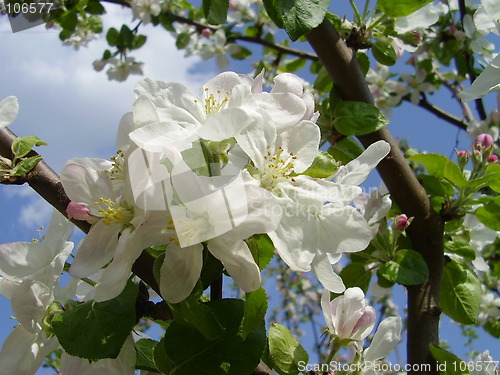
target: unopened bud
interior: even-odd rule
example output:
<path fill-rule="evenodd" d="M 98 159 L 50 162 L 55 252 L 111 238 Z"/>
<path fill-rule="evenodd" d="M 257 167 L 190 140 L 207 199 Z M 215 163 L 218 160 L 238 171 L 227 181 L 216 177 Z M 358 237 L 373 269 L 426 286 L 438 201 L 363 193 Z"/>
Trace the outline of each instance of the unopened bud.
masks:
<path fill-rule="evenodd" d="M 90 210 L 88 209 L 86 204 L 82 203 L 78 203 L 71 201 L 68 205 L 66 209 L 66 213 L 67 213 L 69 219 L 73 219 L 90 222 L 92 221 L 92 218 Z"/>
<path fill-rule="evenodd" d="M 499 159 L 497 155 L 492 154 L 492 155 L 489 156 L 487 160 L 490 163 L 494 163 L 498 162 L 498 158 Z"/>
<path fill-rule="evenodd" d="M 494 142 L 493 137 L 486 133 L 484 133 L 479 135 L 475 138 L 474 147 L 477 150 L 484 150 L 491 146 L 493 146 Z"/>
<path fill-rule="evenodd" d="M 104 60 L 100 59 L 99 60 L 95 60 L 93 63 L 94 70 L 98 72 L 102 71 L 104 68 L 106 64 L 106 62 Z"/>
<path fill-rule="evenodd" d="M 415 31 L 411 31 L 403 34 L 398 34 L 398 38 L 402 40 L 404 43 L 414 47 L 416 47 L 419 45 L 423 38 L 421 34 Z"/>
<path fill-rule="evenodd" d="M 458 163 L 461 169 L 463 169 L 468 162 L 471 156 L 469 152 L 465 150 L 459 150 L 461 151 L 457 151 Z"/>
<path fill-rule="evenodd" d="M 399 215 L 394 219 L 393 228 L 399 231 L 403 231 L 410 225 L 411 221 L 405 214 L 400 214 L 402 215 Z"/>
<path fill-rule="evenodd" d="M 213 33 L 211 29 L 209 28 L 204 28 L 201 32 L 201 36 L 206 37 L 204 38 L 208 38 L 211 37 Z"/>

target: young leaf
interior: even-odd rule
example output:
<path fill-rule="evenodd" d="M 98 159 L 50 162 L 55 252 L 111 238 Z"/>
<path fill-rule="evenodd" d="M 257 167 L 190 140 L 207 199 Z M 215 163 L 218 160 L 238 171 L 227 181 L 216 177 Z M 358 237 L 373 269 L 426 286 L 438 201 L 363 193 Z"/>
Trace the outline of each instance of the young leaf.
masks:
<path fill-rule="evenodd" d="M 261 271 L 268 266 L 274 255 L 275 247 L 271 240 L 267 234 L 254 234 L 247 243 L 251 252 L 256 263 Z"/>
<path fill-rule="evenodd" d="M 378 108 L 372 105 L 363 102 L 349 101 L 343 101 L 337 105 L 334 111 L 334 126 L 341 134 L 349 136 L 354 135 L 363 135 L 371 133 L 379 129 L 388 124 L 388 121 Z"/>
<path fill-rule="evenodd" d="M 299 362 L 307 363 L 308 359 L 308 354 L 288 329 L 280 324 L 272 323 L 269 330 L 269 352 L 268 357 L 272 367 L 275 370 L 281 375 L 294 375 L 299 374 Z"/>
<path fill-rule="evenodd" d="M 16 164 L 14 168 L 11 170 L 10 174 L 13 176 L 22 176 L 29 172 L 39 163 L 43 156 L 37 155 L 36 156 L 30 157 L 23 160 Z"/>
<path fill-rule="evenodd" d="M 141 339 L 136 342 L 135 341 L 136 359 L 136 369 L 148 371 L 157 372 L 158 370 L 155 364 L 154 355 L 154 351 L 156 346 L 159 342 L 153 340 L 147 339 Z"/>
<path fill-rule="evenodd" d="M 481 285 L 475 274 L 469 268 L 465 263 L 452 259 L 445 265 L 440 292 L 440 305 L 444 313 L 460 324 L 476 324 L 481 298 Z"/>
<path fill-rule="evenodd" d="M 178 375 L 207 374 L 216 375 L 233 375 L 250 374 L 258 365 L 266 344 L 266 340 L 264 324 L 256 328 L 243 339 L 240 334 L 240 329 L 244 315 L 244 302 L 240 300 L 228 299 L 210 301 L 207 305 L 212 311 L 224 329 L 224 334 L 215 340 L 207 340 L 199 331 L 192 327 L 174 320 L 166 330 L 163 344 L 167 358 L 171 363 L 171 369 L 168 373 L 174 373 Z"/>
<path fill-rule="evenodd" d="M 500 196 L 497 196 L 489 201 L 488 203 L 478 208 L 474 213 L 478 220 L 488 227 L 496 231 L 500 231 Z"/>
<path fill-rule="evenodd" d="M 123 344 L 130 334 L 135 322 L 135 302 L 139 287 L 134 283 L 129 281 L 123 292 L 115 298 L 104 302 L 88 301 L 68 311 L 55 315 L 52 321 L 52 326 L 60 344 L 67 353 L 71 355 L 92 360 L 97 360 L 105 358 L 116 358 L 120 352 Z"/>
<path fill-rule="evenodd" d="M 460 358 L 453 354 L 433 344 L 430 344 L 429 348 L 432 355 L 437 362 L 442 365 L 440 367 L 441 373 L 444 373 L 446 375 L 470 375 L 469 371 L 467 369 L 467 365 Z M 444 367 L 445 372 L 441 370 L 442 367 Z"/>
<path fill-rule="evenodd" d="M 301 174 L 316 178 L 326 178 L 333 175 L 337 171 L 341 164 L 335 160 L 332 155 L 326 152 L 320 150 L 318 153 L 311 166 L 305 171 Z"/>
<path fill-rule="evenodd" d="M 117 29 L 113 28 L 110 28 L 107 33 L 106 35 L 106 39 L 109 45 L 111 46 L 115 46 L 117 45 L 119 33 L 118 33 Z"/>
<path fill-rule="evenodd" d="M 244 315 L 241 332 L 243 339 L 255 329 L 262 325 L 264 321 L 265 315 L 267 311 L 268 305 L 268 301 L 266 291 L 261 287 L 255 291 L 248 293 L 246 293 L 244 309 Z"/>
<path fill-rule="evenodd" d="M 390 39 L 378 39 L 372 46 L 372 51 L 373 55 L 378 62 L 383 65 L 390 66 L 394 65 L 397 60 L 397 56 L 393 46 Z"/>
<path fill-rule="evenodd" d="M 476 257 L 476 253 L 474 249 L 470 246 L 469 242 L 462 238 L 456 238 L 451 241 L 446 241 L 444 245 L 445 247 L 445 251 L 453 253 L 459 255 L 468 260 L 474 260 Z"/>
<path fill-rule="evenodd" d="M 229 7 L 229 0 L 203 0 L 203 8 L 206 18 L 209 23 L 213 25 L 217 25 L 225 23 L 227 18 L 227 14 Z"/>
<path fill-rule="evenodd" d="M 24 157 L 30 152 L 32 148 L 36 146 L 47 145 L 44 141 L 41 141 L 38 137 L 34 136 L 29 136 L 25 137 L 20 137 L 16 138 L 12 144 L 11 148 L 14 155 L 18 158 Z"/>
<path fill-rule="evenodd" d="M 495 191 L 500 193 L 500 164 L 490 164 L 487 168 L 486 170 L 487 176 L 490 175 L 489 182 L 489 187 Z"/>
<path fill-rule="evenodd" d="M 364 150 L 359 142 L 352 137 L 346 137 L 336 143 L 328 149 L 328 153 L 332 155 L 336 160 L 340 161 L 344 165 L 348 163 L 359 156 Z"/>
<path fill-rule="evenodd" d="M 378 0 L 377 7 L 387 15 L 387 16 L 395 18 L 400 17 L 405 17 L 416 11 L 426 5 L 432 2 L 432 0 Z"/>
<path fill-rule="evenodd" d="M 380 268 L 379 271 L 382 276 L 389 281 L 398 283 L 402 285 L 416 285 L 421 284 L 426 281 L 429 275 L 427 266 L 425 261 L 419 253 L 413 250 L 406 250 L 404 249 L 397 252 L 393 260 L 389 261 Z"/>
<path fill-rule="evenodd" d="M 408 160 L 416 161 L 424 165 L 430 175 L 444 178 L 459 188 L 462 189 L 466 187 L 468 183 L 458 165 L 456 164 L 445 156 L 440 154 L 428 153 L 430 154 L 420 154 L 409 157 Z"/>
<path fill-rule="evenodd" d="M 322 22 L 329 7 L 330 0 L 278 0 L 278 6 L 283 22 L 284 27 L 290 38 L 293 42 L 316 27 Z"/>
<path fill-rule="evenodd" d="M 359 287 L 366 293 L 367 293 L 372 274 L 371 271 L 367 271 L 362 264 L 353 262 L 349 264 L 343 268 L 339 275 L 342 279 L 346 288 L 355 287 Z"/>

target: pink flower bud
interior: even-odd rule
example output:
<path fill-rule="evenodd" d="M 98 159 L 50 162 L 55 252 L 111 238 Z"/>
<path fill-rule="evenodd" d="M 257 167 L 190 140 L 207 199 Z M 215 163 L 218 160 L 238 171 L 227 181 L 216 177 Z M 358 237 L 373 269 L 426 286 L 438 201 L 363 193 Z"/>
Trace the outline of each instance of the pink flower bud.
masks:
<path fill-rule="evenodd" d="M 209 28 L 205 28 L 201 31 L 201 35 L 206 38 L 209 38 L 213 33 L 211 29 Z"/>
<path fill-rule="evenodd" d="M 492 155 L 489 156 L 487 160 L 490 163 L 496 163 L 498 160 L 499 159 L 497 155 L 492 154 Z"/>
<path fill-rule="evenodd" d="M 468 151 L 464 150 L 459 150 L 461 151 L 457 151 L 458 161 L 459 166 L 463 169 L 468 162 L 470 158 L 471 154 Z"/>
<path fill-rule="evenodd" d="M 494 141 L 491 135 L 484 133 L 479 135 L 478 135 L 475 140 L 474 146 L 475 150 L 486 149 L 494 144 Z"/>
<path fill-rule="evenodd" d="M 409 226 L 411 221 L 408 218 L 405 214 L 400 214 L 402 215 L 398 215 L 394 220 L 394 222 L 393 226 L 396 230 L 403 231 Z"/>
<path fill-rule="evenodd" d="M 66 212 L 67 214 L 69 219 L 74 219 L 84 221 L 88 221 L 88 222 L 92 221 L 91 213 L 86 204 L 80 203 L 76 203 L 72 201 L 67 205 Z"/>

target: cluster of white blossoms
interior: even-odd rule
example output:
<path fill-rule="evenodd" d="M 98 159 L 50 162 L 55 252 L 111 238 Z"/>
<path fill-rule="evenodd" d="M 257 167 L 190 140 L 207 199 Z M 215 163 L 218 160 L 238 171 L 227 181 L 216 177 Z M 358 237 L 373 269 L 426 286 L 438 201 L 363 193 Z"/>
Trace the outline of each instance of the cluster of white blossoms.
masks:
<path fill-rule="evenodd" d="M 95 159 L 74 159 L 67 163 L 61 174 L 62 183 L 72 203 L 68 209 L 72 216 L 93 224 L 88 236 L 81 242 L 69 272 L 77 278 L 92 277 L 97 281 L 94 298 L 99 301 L 116 297 L 124 288 L 134 262 L 145 248 L 157 245 L 167 245 L 160 273 L 160 288 L 163 298 L 170 302 L 180 302 L 189 295 L 200 276 L 204 246 L 216 257 L 241 289 L 247 292 L 259 289 L 261 282 L 260 270 L 246 242 L 254 234 L 268 234 L 282 259 L 295 271 L 313 271 L 325 288 L 339 293 L 346 288 L 332 267 L 344 253 L 364 250 L 372 238 L 372 232 L 366 219 L 350 204 L 361 192 L 359 185 L 390 149 L 387 143 L 379 142 L 368 148 L 362 155 L 327 178 L 314 178 L 304 174 L 319 154 L 320 134 L 312 95 L 304 90 L 299 78 L 291 74 L 277 75 L 270 93 L 262 90 L 263 73 L 255 79 L 225 71 L 203 86 L 199 97 L 178 83 L 166 83 L 145 79 L 136 86 L 137 97 L 131 113 L 124 116 L 118 134 L 118 154 L 112 162 Z"/>
<path fill-rule="evenodd" d="M 137 85 L 133 112 L 125 115 L 120 123 L 117 139 L 117 155 L 111 159 L 79 158 L 68 161 L 60 174 L 61 181 L 71 202 L 66 209 L 69 218 L 86 221 L 92 225 L 89 234 L 78 244 L 74 258 L 68 258 L 75 245 L 68 241 L 72 225 L 59 214 L 55 215 L 46 237 L 41 242 L 4 244 L 0 246 L 0 293 L 11 299 L 13 310 L 19 323 L 0 351 L 1 373 L 33 374 L 47 354 L 59 346 L 50 324 L 51 318 L 70 299 L 104 301 L 117 297 L 125 287 L 135 261 L 145 249 L 154 246 L 165 251 L 159 258 L 159 283 L 161 295 L 167 302 L 177 303 L 189 296 L 200 277 L 203 264 L 203 252 L 208 251 L 221 262 L 225 270 L 244 292 L 257 290 L 261 284 L 260 270 L 246 241 L 256 234 L 267 234 L 281 257 L 292 270 L 302 272 L 312 271 L 327 290 L 340 293 L 345 290 L 342 280 L 334 271 L 332 265 L 338 262 L 344 252 L 356 252 L 365 249 L 373 237 L 372 223 L 351 204 L 362 193 L 359 185 L 389 151 L 389 145 L 382 141 L 375 143 L 356 159 L 344 166 L 331 162 L 331 177 L 318 178 L 308 171 L 320 154 L 319 149 L 320 135 L 312 94 L 304 91 L 302 82 L 297 76 L 287 73 L 276 76 L 271 91 L 263 91 L 263 72 L 254 79 L 226 71 L 212 79 L 195 95 L 182 85 L 145 79 Z M 101 366 L 113 373 L 133 373 L 133 365 L 126 358 L 135 357 L 131 343 L 124 346 L 118 359 L 90 363 L 64 354 L 61 361 L 62 374 L 90 373 Z M 17 99 L 10 97 L 0 102 L 0 128 L 10 125 L 17 115 Z M 59 286 L 59 278 L 64 269 L 74 278 L 64 287 Z"/>

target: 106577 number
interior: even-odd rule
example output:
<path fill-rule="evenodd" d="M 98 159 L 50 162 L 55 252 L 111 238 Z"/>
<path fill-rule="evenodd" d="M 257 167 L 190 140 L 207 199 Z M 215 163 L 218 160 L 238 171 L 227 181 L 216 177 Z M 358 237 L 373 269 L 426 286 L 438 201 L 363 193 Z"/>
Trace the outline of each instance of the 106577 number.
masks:
<path fill-rule="evenodd" d="M 36 14 L 49 13 L 54 5 L 54 3 L 48 2 L 37 2 L 29 3 L 7 2 L 5 5 L 6 12 L 11 15 L 18 14 Z"/>

